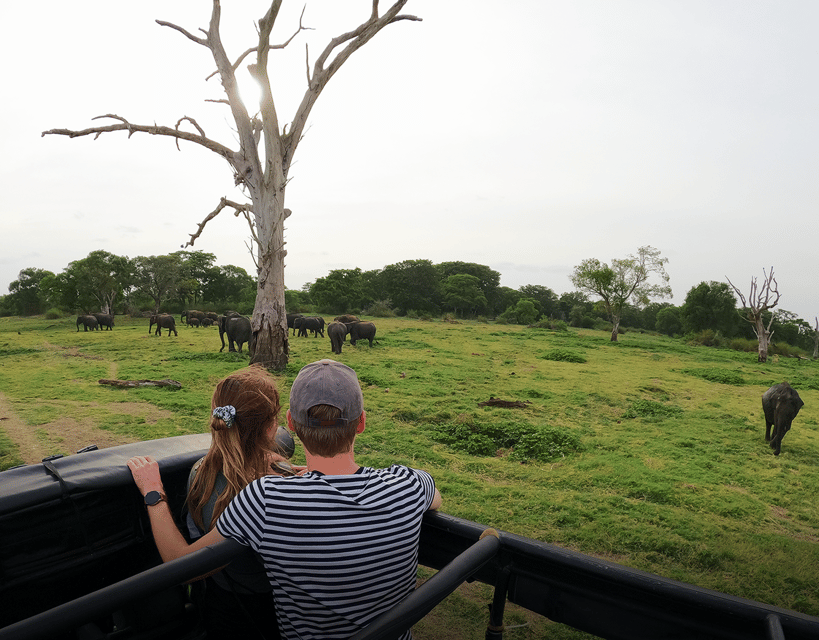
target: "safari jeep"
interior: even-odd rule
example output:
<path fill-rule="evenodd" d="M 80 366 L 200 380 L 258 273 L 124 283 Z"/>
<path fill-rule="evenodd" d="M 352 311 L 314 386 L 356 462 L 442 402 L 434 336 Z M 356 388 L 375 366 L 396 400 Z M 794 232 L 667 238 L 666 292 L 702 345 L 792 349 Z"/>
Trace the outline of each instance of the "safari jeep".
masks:
<path fill-rule="evenodd" d="M 195 584 L 188 581 L 248 550 L 229 540 L 163 565 L 152 540 L 146 509 L 126 466 L 128 457 L 146 454 L 158 459 L 172 511 L 182 514 L 185 483 L 191 465 L 208 450 L 210 435 L 204 434 L 141 442 L 100 450 L 90 450 L 0 472 L 0 640 L 41 638 L 75 640 L 121 639 L 181 640 L 207 637 L 199 619 Z M 504 607 L 510 601 L 551 619 L 604 638 L 646 640 L 695 638 L 816 640 L 819 636 L 818 618 L 674 581 L 433 511 L 424 517 L 419 563 L 439 571 L 398 606 L 357 635 L 355 640 L 392 638 L 413 625 L 465 580 L 477 580 L 494 586 L 494 597 L 488 608 L 486 639 L 502 639 Z"/>

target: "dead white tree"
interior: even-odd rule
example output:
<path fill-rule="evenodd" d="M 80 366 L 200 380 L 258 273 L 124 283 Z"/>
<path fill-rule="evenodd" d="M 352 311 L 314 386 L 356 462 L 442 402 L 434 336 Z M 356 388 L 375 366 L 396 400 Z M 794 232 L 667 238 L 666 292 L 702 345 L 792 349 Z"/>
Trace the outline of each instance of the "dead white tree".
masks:
<path fill-rule="evenodd" d="M 251 249 L 257 269 L 257 292 L 252 321 L 251 361 L 276 370 L 284 369 L 288 362 L 289 348 L 284 295 L 284 222 L 291 212 L 284 207 L 289 170 L 312 108 L 329 81 L 352 54 L 367 43 L 386 26 L 402 20 L 420 21 L 416 16 L 399 14 L 408 0 L 397 0 L 383 13 L 379 11 L 379 0 L 373 0 L 369 18 L 353 30 L 331 39 L 310 69 L 308 50 L 305 94 L 292 120 L 281 126 L 268 73 L 268 61 L 271 51 L 285 48 L 305 27 L 301 21 L 294 34 L 283 44 L 270 44 L 271 33 L 283 1 L 273 0 L 267 12 L 258 22 L 258 44 L 231 60 L 225 50 L 220 35 L 221 1 L 212 0 L 212 12 L 209 26 L 199 37 L 177 25 L 158 20 L 158 24 L 175 30 L 194 42 L 210 50 L 216 66 L 226 98 L 212 101 L 225 104 L 230 108 L 238 139 L 238 150 L 209 138 L 194 118 L 183 116 L 173 127 L 135 124 L 116 114 L 109 114 L 93 119 L 115 120 L 113 124 L 80 130 L 56 129 L 46 131 L 41 135 L 64 135 L 72 138 L 121 131 L 167 136 L 200 145 L 223 157 L 232 169 L 236 184 L 241 186 L 249 199 L 247 203 L 237 203 L 222 196 L 216 208 L 204 218 L 185 246 L 192 246 L 210 220 L 226 209 L 244 217 L 251 228 Z M 240 97 L 235 73 L 243 64 L 261 87 L 259 113 L 251 117 Z M 182 130 L 183 125 L 196 131 Z"/>
<path fill-rule="evenodd" d="M 739 312 L 741 317 L 752 324 L 755 334 L 758 339 L 758 362 L 763 363 L 767 361 L 767 355 L 773 333 L 771 327 L 773 320 L 773 313 L 770 314 L 767 326 L 764 320 L 764 313 L 774 308 L 778 303 L 780 296 L 772 267 L 768 275 L 763 268 L 764 279 L 761 288 L 759 288 L 755 277 L 751 279 L 750 290 L 747 300 L 743 294 L 730 280 L 726 278 L 739 297 L 742 303 L 742 308 Z"/>
<path fill-rule="evenodd" d="M 819 317 L 815 317 L 814 342 L 814 346 L 812 358 L 815 360 L 819 357 Z"/>

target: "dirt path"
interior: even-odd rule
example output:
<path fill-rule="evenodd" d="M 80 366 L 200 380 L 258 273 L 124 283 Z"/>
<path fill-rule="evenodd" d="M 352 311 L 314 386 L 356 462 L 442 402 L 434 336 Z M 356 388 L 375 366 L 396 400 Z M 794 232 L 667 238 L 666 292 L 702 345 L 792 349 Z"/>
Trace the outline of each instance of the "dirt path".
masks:
<path fill-rule="evenodd" d="M 29 425 L 13 411 L 11 404 L 4 395 L 0 393 L 0 427 L 20 449 L 20 456 L 26 464 L 38 463 L 45 457 L 56 453 L 71 454 L 91 444 L 97 445 L 100 449 L 136 441 L 136 438 L 130 438 L 97 428 L 93 423 L 63 416 L 54 421 L 34 427 Z M 146 417 L 146 420 L 154 420 L 164 413 L 150 405 L 139 403 L 117 403 L 116 410 L 121 413 L 129 412 Z"/>

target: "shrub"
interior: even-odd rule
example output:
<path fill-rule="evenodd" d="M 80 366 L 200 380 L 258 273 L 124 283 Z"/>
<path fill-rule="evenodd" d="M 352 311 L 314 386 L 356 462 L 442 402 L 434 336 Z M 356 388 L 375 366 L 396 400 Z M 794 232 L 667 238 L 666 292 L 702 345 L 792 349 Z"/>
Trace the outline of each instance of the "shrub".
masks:
<path fill-rule="evenodd" d="M 708 368 L 710 369 L 691 369 L 683 370 L 683 373 L 701 378 L 713 382 L 724 384 L 737 385 L 742 385 L 746 383 L 739 372 L 722 369 Z"/>
<path fill-rule="evenodd" d="M 539 355 L 540 358 L 548 360 L 575 363 L 586 363 L 586 358 L 582 355 L 571 351 L 558 349 L 554 349 Z"/>
<path fill-rule="evenodd" d="M 552 427 L 546 427 L 524 433 L 515 445 L 510 458 L 521 461 L 535 460 L 540 461 L 546 461 L 565 456 L 580 449 L 580 438 L 576 433 L 567 429 L 560 429 Z"/>
<path fill-rule="evenodd" d="M 683 409 L 651 400 L 642 399 L 634 401 L 627 411 L 624 414 L 623 418 L 638 418 L 636 417 L 659 419 L 681 414 Z"/>
<path fill-rule="evenodd" d="M 396 315 L 395 311 L 390 306 L 390 301 L 388 300 L 379 301 L 373 302 L 371 306 L 362 311 L 362 315 L 377 317 L 395 317 Z"/>
<path fill-rule="evenodd" d="M 45 312 L 45 318 L 51 320 L 58 319 L 64 316 L 63 312 L 56 308 L 52 308 Z"/>
<path fill-rule="evenodd" d="M 535 328 L 547 329 L 555 331 L 568 331 L 568 324 L 562 320 L 554 320 L 550 318 L 543 318 L 534 324 L 530 325 L 530 327 Z"/>
<path fill-rule="evenodd" d="M 461 421 L 457 423 L 448 423 L 429 426 L 433 439 L 456 450 L 477 456 L 492 456 L 502 449 L 511 449 L 510 458 L 520 461 L 536 460 L 547 461 L 564 456 L 580 449 L 580 437 L 571 430 L 548 427 L 539 427 L 514 423 L 493 423 L 489 425 L 478 425 Z"/>
<path fill-rule="evenodd" d="M 747 338 L 734 338 L 729 341 L 728 347 L 733 350 L 743 352 L 754 352 L 758 351 L 758 341 Z"/>

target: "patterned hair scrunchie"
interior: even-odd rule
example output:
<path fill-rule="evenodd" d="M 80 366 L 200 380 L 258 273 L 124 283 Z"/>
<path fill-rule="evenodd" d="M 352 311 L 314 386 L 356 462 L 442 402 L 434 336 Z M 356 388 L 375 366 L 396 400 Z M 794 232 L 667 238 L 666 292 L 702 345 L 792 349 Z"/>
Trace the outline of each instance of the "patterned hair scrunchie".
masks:
<path fill-rule="evenodd" d="M 228 428 L 232 427 L 235 421 L 236 409 L 231 405 L 227 405 L 222 407 L 218 407 L 213 410 L 212 415 L 223 420 Z"/>

